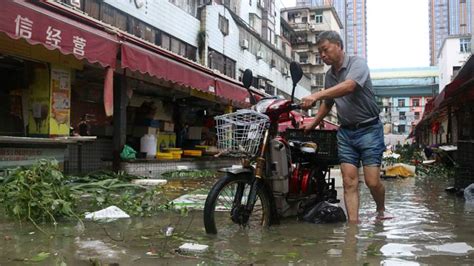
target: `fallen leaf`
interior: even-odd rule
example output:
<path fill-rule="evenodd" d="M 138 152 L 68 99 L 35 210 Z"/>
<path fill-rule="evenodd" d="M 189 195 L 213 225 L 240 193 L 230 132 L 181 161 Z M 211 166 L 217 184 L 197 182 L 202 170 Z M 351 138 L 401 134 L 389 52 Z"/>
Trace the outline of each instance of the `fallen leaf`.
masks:
<path fill-rule="evenodd" d="M 39 253 L 30 259 L 29 260 L 34 262 L 38 262 L 42 261 L 46 259 L 50 256 L 50 253 L 46 252 L 41 252 Z"/>

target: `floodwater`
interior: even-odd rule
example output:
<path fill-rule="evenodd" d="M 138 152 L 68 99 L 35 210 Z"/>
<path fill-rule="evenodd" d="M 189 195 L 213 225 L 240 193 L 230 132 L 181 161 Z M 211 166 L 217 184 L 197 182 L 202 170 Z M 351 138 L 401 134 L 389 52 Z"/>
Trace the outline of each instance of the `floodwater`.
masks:
<path fill-rule="evenodd" d="M 107 223 L 84 222 L 84 227 L 76 223 L 60 223 L 55 231 L 48 228 L 55 236 L 49 236 L 38 231 L 30 224 L 20 224 L 0 217 L 0 265 L 22 265 L 26 263 L 40 265 L 203 265 L 225 264 L 299 265 L 474 265 L 474 206 L 465 204 L 464 199 L 448 194 L 444 190 L 451 182 L 441 178 L 418 177 L 403 179 L 385 179 L 387 209 L 395 218 L 378 222 L 374 217 L 375 206 L 365 185 L 361 184 L 361 223 L 357 225 L 343 223 L 322 225 L 302 223 L 292 219 L 287 219 L 267 230 L 250 232 L 243 230 L 229 234 L 210 236 L 204 233 L 201 211 L 191 211 L 186 216 L 175 213 L 161 214 L 157 217 L 125 219 Z M 197 243 L 210 246 L 206 252 L 197 254 L 177 252 L 177 248 L 184 243 Z M 197 186 L 203 182 L 194 182 L 194 187 L 186 189 L 205 191 Z M 164 235 L 169 225 L 174 229 L 171 236 Z M 187 192 L 174 189 L 174 196 Z M 177 184 L 188 184 L 185 180 Z"/>

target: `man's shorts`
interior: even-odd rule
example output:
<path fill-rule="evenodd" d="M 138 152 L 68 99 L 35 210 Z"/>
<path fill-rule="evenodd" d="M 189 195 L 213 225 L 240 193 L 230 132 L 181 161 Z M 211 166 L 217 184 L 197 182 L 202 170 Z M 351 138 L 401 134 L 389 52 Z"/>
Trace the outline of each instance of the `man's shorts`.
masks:
<path fill-rule="evenodd" d="M 379 121 L 378 123 L 368 126 L 356 129 L 339 128 L 337 135 L 338 143 L 338 154 L 340 163 L 350 163 L 359 168 L 361 160 L 364 166 L 381 166 L 382 155 L 385 149 L 383 129 L 383 124 Z"/>

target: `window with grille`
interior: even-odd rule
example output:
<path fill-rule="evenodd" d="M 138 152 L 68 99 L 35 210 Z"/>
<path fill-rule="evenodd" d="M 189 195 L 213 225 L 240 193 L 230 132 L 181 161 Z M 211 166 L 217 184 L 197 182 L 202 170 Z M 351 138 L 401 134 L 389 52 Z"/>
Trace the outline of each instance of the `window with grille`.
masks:
<path fill-rule="evenodd" d="M 468 53 L 471 52 L 471 39 L 469 38 L 464 38 L 460 39 L 460 52 L 464 53 Z"/>
<path fill-rule="evenodd" d="M 229 33 L 229 24 L 228 19 L 221 15 L 219 15 L 219 20 L 218 25 L 220 30 L 224 35 L 228 35 Z"/>

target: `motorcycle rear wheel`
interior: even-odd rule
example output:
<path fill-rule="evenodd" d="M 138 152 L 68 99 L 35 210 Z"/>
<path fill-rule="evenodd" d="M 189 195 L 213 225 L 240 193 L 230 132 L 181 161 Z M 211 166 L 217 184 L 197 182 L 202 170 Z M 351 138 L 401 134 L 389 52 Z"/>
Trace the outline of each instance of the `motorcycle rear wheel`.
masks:
<path fill-rule="evenodd" d="M 249 216 L 247 222 L 241 222 L 238 218 L 244 216 L 245 208 L 248 196 L 253 179 L 247 174 L 228 174 L 217 181 L 211 189 L 207 197 L 204 208 L 204 222 L 206 233 L 211 234 L 217 234 L 217 232 L 233 232 L 241 228 L 256 229 L 261 229 L 270 225 L 271 211 L 270 195 L 262 188 L 257 191 L 257 198 L 252 212 Z"/>

